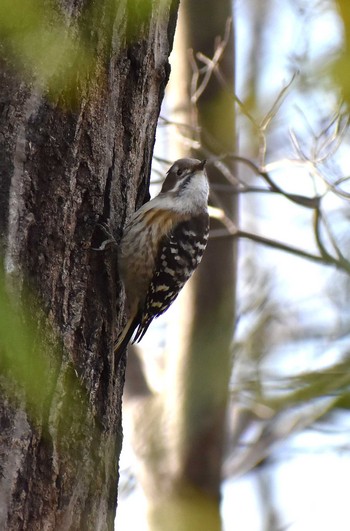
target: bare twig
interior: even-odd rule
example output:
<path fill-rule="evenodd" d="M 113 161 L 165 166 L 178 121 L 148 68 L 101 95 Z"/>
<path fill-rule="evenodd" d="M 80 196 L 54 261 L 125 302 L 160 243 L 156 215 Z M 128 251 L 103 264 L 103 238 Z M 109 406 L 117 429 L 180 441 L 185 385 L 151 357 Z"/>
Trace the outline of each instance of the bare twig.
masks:
<path fill-rule="evenodd" d="M 232 18 L 227 18 L 223 40 L 221 37 L 217 37 L 215 44 L 213 57 L 209 58 L 201 52 L 196 53 L 196 59 L 205 65 L 201 68 L 198 68 L 197 63 L 194 58 L 193 51 L 191 51 L 190 58 L 193 72 L 191 86 L 191 102 L 195 105 L 200 97 L 206 89 L 212 75 L 215 74 L 222 85 L 226 86 L 226 83 L 220 71 L 220 62 L 222 58 L 229 41 L 232 25 Z M 200 81 L 201 76 L 203 76 L 202 80 Z"/>
<path fill-rule="evenodd" d="M 277 185 L 266 171 L 263 171 L 253 162 L 251 160 L 241 156 L 233 154 L 228 154 L 223 158 L 229 158 L 234 161 L 243 163 L 247 166 L 257 175 L 261 176 L 270 187 L 270 190 L 274 192 L 282 195 L 293 202 L 301 206 L 313 209 L 319 207 L 322 196 L 315 195 L 314 197 L 310 197 L 304 196 L 298 194 L 294 194 L 286 192 Z"/>

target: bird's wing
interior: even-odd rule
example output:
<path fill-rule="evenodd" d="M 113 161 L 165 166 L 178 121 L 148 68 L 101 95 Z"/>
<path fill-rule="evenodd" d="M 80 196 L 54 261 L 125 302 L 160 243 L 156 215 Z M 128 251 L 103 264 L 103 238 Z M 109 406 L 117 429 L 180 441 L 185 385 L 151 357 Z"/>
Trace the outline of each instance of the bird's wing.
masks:
<path fill-rule="evenodd" d="M 169 234 L 164 236 L 160 243 L 155 265 L 155 272 L 150 282 L 143 310 L 140 316 L 140 322 L 133 342 L 139 341 L 144 335 L 153 319 L 166 311 L 175 299 L 200 262 L 207 243 L 209 231 L 209 218 L 207 213 L 203 212 L 191 220 L 178 223 Z"/>

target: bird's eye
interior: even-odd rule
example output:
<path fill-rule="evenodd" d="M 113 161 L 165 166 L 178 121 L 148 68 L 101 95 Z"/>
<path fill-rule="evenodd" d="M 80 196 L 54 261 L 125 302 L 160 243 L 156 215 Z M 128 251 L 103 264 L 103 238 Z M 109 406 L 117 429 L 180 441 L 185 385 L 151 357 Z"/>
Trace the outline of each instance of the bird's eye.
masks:
<path fill-rule="evenodd" d="M 183 172 L 183 168 L 182 170 L 181 168 L 177 170 L 177 175 L 180 176 Z"/>

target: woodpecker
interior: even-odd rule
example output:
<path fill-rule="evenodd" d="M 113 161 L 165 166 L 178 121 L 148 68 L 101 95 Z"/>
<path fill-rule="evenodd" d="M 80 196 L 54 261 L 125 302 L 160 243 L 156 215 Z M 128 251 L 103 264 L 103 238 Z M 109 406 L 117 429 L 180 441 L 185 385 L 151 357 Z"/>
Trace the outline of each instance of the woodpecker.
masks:
<path fill-rule="evenodd" d="M 133 343 L 141 340 L 153 319 L 166 311 L 176 298 L 180 291 L 197 267 L 201 260 L 206 247 L 209 233 L 209 221 L 208 206 L 209 186 L 205 166 L 206 161 L 188 158 L 178 160 L 171 166 L 158 196 L 146 203 L 132 215 L 124 230 L 118 253 L 118 261 L 119 271 L 125 290 L 129 312 L 129 319 L 115 345 L 115 355 L 119 358 L 134 334 Z"/>

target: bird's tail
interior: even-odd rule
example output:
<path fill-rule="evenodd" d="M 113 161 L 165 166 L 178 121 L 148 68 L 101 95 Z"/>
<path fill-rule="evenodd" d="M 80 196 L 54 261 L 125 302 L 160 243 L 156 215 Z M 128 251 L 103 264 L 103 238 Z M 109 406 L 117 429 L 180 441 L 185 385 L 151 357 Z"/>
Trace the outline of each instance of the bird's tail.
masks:
<path fill-rule="evenodd" d="M 114 349 L 114 353 L 116 357 L 117 365 L 121 357 L 131 339 L 134 332 L 139 325 L 140 321 L 140 316 L 138 312 L 130 317 L 122 332 L 118 338 L 115 344 Z"/>

